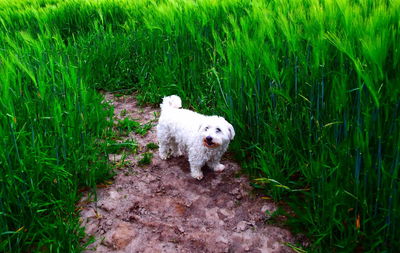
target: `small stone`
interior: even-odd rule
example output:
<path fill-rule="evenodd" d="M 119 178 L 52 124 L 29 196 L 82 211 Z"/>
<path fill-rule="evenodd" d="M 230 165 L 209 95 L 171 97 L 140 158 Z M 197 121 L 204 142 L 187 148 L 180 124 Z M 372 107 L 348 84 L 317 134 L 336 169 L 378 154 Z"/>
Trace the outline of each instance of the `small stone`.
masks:
<path fill-rule="evenodd" d="M 276 211 L 276 207 L 270 204 L 267 204 L 262 206 L 261 211 L 265 216 L 266 214 L 266 218 L 268 219 L 271 218 L 272 214 Z"/>
<path fill-rule="evenodd" d="M 119 198 L 120 194 L 118 192 L 114 191 L 110 191 L 109 195 L 111 199 L 116 200 Z"/>
<path fill-rule="evenodd" d="M 236 195 L 240 193 L 240 192 L 238 188 L 236 188 L 232 190 L 231 194 Z"/>
<path fill-rule="evenodd" d="M 88 218 L 92 218 L 96 217 L 96 214 L 93 208 L 87 208 L 83 210 L 82 209 L 81 214 L 80 212 L 82 218 L 84 219 Z"/>
<path fill-rule="evenodd" d="M 220 242 L 225 244 L 229 244 L 227 243 L 229 242 L 227 238 L 221 235 L 222 236 L 218 236 L 216 239 L 216 242 Z"/>
<path fill-rule="evenodd" d="M 108 201 L 104 202 L 103 201 L 100 205 L 99 203 L 99 207 L 108 212 L 112 211 L 116 209 L 116 204 L 113 202 Z"/>
<path fill-rule="evenodd" d="M 224 216 L 224 220 L 228 219 L 232 219 L 235 215 L 234 212 L 230 211 L 230 210 L 228 211 L 227 209 L 221 208 L 219 211 L 220 214 Z"/>
<path fill-rule="evenodd" d="M 121 250 L 125 248 L 132 240 L 136 235 L 136 233 L 131 226 L 127 223 L 120 223 L 113 232 L 107 234 L 105 238 L 104 243 L 106 246 L 111 247 L 116 250 Z"/>
<path fill-rule="evenodd" d="M 247 222 L 245 221 L 241 221 L 237 224 L 236 231 L 238 232 L 246 230 L 247 226 Z"/>
<path fill-rule="evenodd" d="M 184 205 L 187 207 L 192 207 L 190 206 L 194 203 L 192 201 L 188 200 L 184 202 Z"/>

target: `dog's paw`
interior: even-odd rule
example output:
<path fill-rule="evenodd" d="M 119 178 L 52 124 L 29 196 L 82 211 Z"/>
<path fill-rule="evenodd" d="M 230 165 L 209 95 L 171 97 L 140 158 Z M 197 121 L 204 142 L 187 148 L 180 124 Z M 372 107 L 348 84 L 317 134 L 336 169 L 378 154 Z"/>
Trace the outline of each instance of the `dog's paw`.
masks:
<path fill-rule="evenodd" d="M 192 172 L 191 175 L 192 177 L 198 180 L 201 180 L 203 178 L 203 174 L 200 170 L 200 172 L 195 171 L 197 172 Z"/>
<path fill-rule="evenodd" d="M 166 160 L 168 158 L 167 154 L 161 153 L 159 155 L 162 160 Z"/>
<path fill-rule="evenodd" d="M 214 169 L 214 171 L 219 172 L 223 171 L 225 168 L 225 166 L 221 164 L 218 164 Z"/>

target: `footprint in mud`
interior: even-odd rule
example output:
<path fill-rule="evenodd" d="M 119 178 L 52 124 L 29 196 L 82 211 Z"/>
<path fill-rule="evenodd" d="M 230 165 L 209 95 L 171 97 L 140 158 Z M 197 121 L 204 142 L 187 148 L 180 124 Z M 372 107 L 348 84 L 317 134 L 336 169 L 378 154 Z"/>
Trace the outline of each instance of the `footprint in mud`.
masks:
<path fill-rule="evenodd" d="M 190 177 L 189 164 L 184 157 L 161 160 L 153 146 L 157 143 L 155 128 L 156 120 L 159 110 L 151 107 L 140 107 L 133 96 L 116 97 L 110 93 L 106 93 L 105 97 L 115 108 L 115 122 L 121 121 L 127 117 L 136 121 L 142 126 L 150 124 L 145 134 L 135 131 L 128 131 L 121 141 L 136 140 L 136 150 L 126 155 L 110 155 L 110 161 L 120 164 L 112 184 L 97 190 L 97 202 L 89 202 L 87 193 L 80 202 L 82 225 L 89 236 L 93 236 L 97 240 L 89 246 L 86 252 L 251 252 L 294 252 L 286 245 L 295 243 L 295 239 L 287 229 L 266 224 L 267 216 L 277 209 L 276 205 L 252 194 L 248 179 L 243 176 L 237 177 L 240 166 L 227 157 L 221 161 L 228 168 L 220 174 L 205 170 L 205 178 L 201 182 Z M 148 158 L 144 163 L 140 163 L 146 153 Z"/>

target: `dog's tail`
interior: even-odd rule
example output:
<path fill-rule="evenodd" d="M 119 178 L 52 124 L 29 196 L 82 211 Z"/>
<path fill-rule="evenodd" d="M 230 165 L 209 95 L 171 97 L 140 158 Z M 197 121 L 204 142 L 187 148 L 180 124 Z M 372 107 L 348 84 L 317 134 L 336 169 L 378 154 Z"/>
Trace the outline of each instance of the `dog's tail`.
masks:
<path fill-rule="evenodd" d="M 171 95 L 163 98 L 163 102 L 160 105 L 162 111 L 166 109 L 173 108 L 178 109 L 182 107 L 182 104 L 181 99 L 179 96 L 175 95 Z"/>

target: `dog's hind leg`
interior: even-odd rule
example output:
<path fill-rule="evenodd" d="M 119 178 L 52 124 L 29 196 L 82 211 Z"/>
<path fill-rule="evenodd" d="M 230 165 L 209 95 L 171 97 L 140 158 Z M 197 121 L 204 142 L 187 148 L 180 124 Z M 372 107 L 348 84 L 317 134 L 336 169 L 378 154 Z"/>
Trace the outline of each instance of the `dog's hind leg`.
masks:
<path fill-rule="evenodd" d="M 162 160 L 166 160 L 168 157 L 168 145 L 164 142 L 160 142 L 159 145 L 160 146 L 159 149 L 159 155 Z"/>
<path fill-rule="evenodd" d="M 170 140 L 169 140 L 167 131 L 163 131 L 163 126 L 162 128 L 159 124 L 157 127 L 157 134 L 159 145 L 159 155 L 162 160 L 164 160 L 168 158 Z"/>
<path fill-rule="evenodd" d="M 182 152 L 180 146 L 174 139 L 172 142 L 171 140 L 171 146 L 172 156 L 177 157 L 181 156 L 182 155 L 184 154 Z"/>

